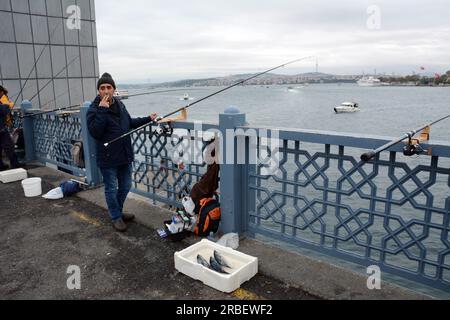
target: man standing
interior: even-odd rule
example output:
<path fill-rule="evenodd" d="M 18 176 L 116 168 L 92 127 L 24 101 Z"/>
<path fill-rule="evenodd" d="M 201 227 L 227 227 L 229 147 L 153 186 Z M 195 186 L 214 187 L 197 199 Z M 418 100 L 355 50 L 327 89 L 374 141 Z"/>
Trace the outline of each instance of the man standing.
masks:
<path fill-rule="evenodd" d="M 14 105 L 14 103 L 8 99 L 8 90 L 2 86 L 0 86 L 0 171 L 8 169 L 8 166 L 3 163 L 2 159 L 2 149 L 5 150 L 6 155 L 10 162 L 10 168 L 12 169 L 17 168 L 21 166 L 18 161 L 15 153 L 14 146 L 12 139 L 7 127 L 12 127 L 12 122 L 11 111 Z"/>
<path fill-rule="evenodd" d="M 154 120 L 157 116 L 155 113 L 148 117 L 142 118 L 131 118 L 122 101 L 113 97 L 116 88 L 115 83 L 110 74 L 104 73 L 98 81 L 97 85 L 98 95 L 92 103 L 88 111 L 87 116 L 88 128 L 90 133 L 96 140 L 96 147 L 97 163 L 102 174 L 105 187 L 105 196 L 111 220 L 114 228 L 120 232 L 126 231 L 127 227 L 124 221 L 130 221 L 134 219 L 134 214 L 123 213 L 123 206 L 128 193 L 131 187 L 132 162 L 134 159 L 134 153 L 132 148 L 130 136 L 127 136 L 105 147 L 104 143 L 108 142 L 130 131 Z"/>

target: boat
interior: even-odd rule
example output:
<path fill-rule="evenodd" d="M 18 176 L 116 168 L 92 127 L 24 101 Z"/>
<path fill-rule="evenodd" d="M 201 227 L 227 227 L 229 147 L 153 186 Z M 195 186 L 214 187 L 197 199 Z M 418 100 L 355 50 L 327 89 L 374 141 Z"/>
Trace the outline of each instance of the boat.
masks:
<path fill-rule="evenodd" d="M 368 76 L 370 77 L 363 77 L 357 81 L 357 84 L 360 86 L 364 86 L 368 87 L 379 86 L 383 85 L 383 84 L 380 79 L 376 78 L 372 76 Z"/>
<path fill-rule="evenodd" d="M 185 100 L 185 101 L 189 100 L 193 100 L 195 98 L 190 97 L 188 93 L 185 93 L 182 98 L 179 99 L 181 100 Z"/>
<path fill-rule="evenodd" d="M 115 97 L 122 100 L 127 99 L 129 95 L 128 90 L 115 90 L 114 94 L 114 98 Z"/>
<path fill-rule="evenodd" d="M 295 87 L 295 88 L 291 86 L 290 86 L 288 87 L 287 88 L 287 92 L 297 93 L 298 92 L 297 88 L 298 90 L 298 87 Z"/>
<path fill-rule="evenodd" d="M 335 113 L 348 113 L 355 112 L 359 111 L 359 108 L 358 103 L 352 102 L 342 102 L 341 105 L 334 108 Z"/>

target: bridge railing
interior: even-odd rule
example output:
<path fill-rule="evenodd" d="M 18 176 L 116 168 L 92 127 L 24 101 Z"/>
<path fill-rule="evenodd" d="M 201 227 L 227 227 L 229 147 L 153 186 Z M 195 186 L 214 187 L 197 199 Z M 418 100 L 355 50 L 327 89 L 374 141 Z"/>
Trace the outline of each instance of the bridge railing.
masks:
<path fill-rule="evenodd" d="M 252 237 L 261 235 L 276 240 L 281 244 L 292 245 L 312 250 L 365 266 L 376 265 L 386 272 L 448 291 L 450 287 L 450 144 L 446 142 L 433 142 L 423 145 L 431 154 L 412 157 L 403 156 L 401 143 L 383 152 L 368 163 L 363 163 L 358 156 L 387 142 L 392 138 L 321 131 L 255 127 L 246 123 L 245 116 L 233 107 L 220 114 L 218 123 L 175 122 L 173 135 L 157 134 L 153 125 L 131 135 L 136 158 L 133 164 L 133 191 L 156 202 L 181 207 L 181 199 L 201 177 L 207 168 L 202 154 L 212 135 L 219 141 L 221 228 L 223 232 L 240 232 Z M 62 118 L 53 114 L 23 118 L 27 158 L 52 163 L 86 175 L 92 183 L 100 183 L 95 157 L 94 141 L 87 132 L 85 120 L 89 102 L 77 114 Z M 72 164 L 69 150 L 72 139 L 81 139 L 84 144 L 86 168 L 78 171 Z"/>
<path fill-rule="evenodd" d="M 267 175 L 265 162 L 244 167 L 245 190 L 242 211 L 246 218 L 242 230 L 254 236 L 259 234 L 287 243 L 333 256 L 365 266 L 376 265 L 385 271 L 444 290 L 450 291 L 450 144 L 446 142 L 423 144 L 423 148 L 431 151 L 432 156 L 424 155 L 413 157 L 403 157 L 401 143 L 383 153 L 368 163 L 361 162 L 360 155 L 364 152 L 389 142 L 389 138 L 304 130 L 283 130 L 263 128 L 278 136 L 277 156 L 271 156 L 276 162 L 275 169 Z M 258 155 L 268 147 L 258 139 L 255 148 Z M 262 129 L 245 126 L 245 132 L 255 131 L 257 137 Z"/>
<path fill-rule="evenodd" d="M 99 184 L 101 180 L 96 163 L 95 156 L 95 146 L 93 138 L 88 134 L 86 116 L 90 103 L 86 102 L 78 111 L 66 112 L 60 112 L 56 111 L 42 114 L 42 110 L 32 108 L 31 102 L 24 100 L 21 105 L 21 109 L 22 119 L 17 113 L 15 116 L 15 122 L 17 126 L 22 126 L 25 143 L 25 161 L 38 161 L 44 164 L 50 164 L 55 166 L 59 169 L 69 173 L 75 176 L 86 178 L 86 182 L 90 184 Z M 80 167 L 75 164 L 72 155 L 72 147 L 77 140 L 83 142 L 84 166 Z"/>
<path fill-rule="evenodd" d="M 203 160 L 202 155 L 208 142 L 203 135 L 204 130 L 218 130 L 218 125 L 209 123 L 198 126 L 193 122 L 174 122 L 173 127 L 174 131 L 172 135 L 156 133 L 157 126 L 150 126 L 132 135 L 132 143 L 135 153 L 135 160 L 133 164 L 133 173 L 132 178 L 133 186 L 132 191 L 151 199 L 156 203 L 161 203 L 176 207 L 181 207 L 181 198 L 185 195 L 189 195 L 192 186 L 197 182 L 206 171 L 207 165 Z"/>

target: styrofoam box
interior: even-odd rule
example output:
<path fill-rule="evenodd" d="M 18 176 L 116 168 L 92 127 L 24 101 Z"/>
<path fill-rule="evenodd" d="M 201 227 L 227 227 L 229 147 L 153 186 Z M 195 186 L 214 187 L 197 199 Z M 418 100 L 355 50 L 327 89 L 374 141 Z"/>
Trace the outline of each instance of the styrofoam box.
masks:
<path fill-rule="evenodd" d="M 206 239 L 204 239 L 179 252 L 175 252 L 174 256 L 175 264 L 175 268 L 180 272 L 194 279 L 202 281 L 206 285 L 223 292 L 229 293 L 239 288 L 242 283 L 251 279 L 258 271 L 258 258 L 240 252 L 231 248 L 222 246 Z M 231 268 L 223 268 L 230 274 L 223 274 L 207 268 L 197 262 L 197 255 L 199 254 L 205 258 L 209 262 L 210 257 L 213 256 L 214 249 L 218 251 L 230 265 Z"/>
<path fill-rule="evenodd" d="M 26 170 L 22 168 L 17 168 L 19 169 L 14 169 L 3 171 L 0 172 L 0 181 L 4 183 L 19 181 L 27 178 L 27 172 Z"/>

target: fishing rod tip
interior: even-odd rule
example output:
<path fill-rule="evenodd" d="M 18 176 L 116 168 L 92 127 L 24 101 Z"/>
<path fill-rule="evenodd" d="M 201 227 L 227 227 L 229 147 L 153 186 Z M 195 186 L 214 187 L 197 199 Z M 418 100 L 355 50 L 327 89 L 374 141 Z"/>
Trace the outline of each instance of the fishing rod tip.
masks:
<path fill-rule="evenodd" d="M 104 143 L 104 147 L 108 147 L 109 143 Z"/>

